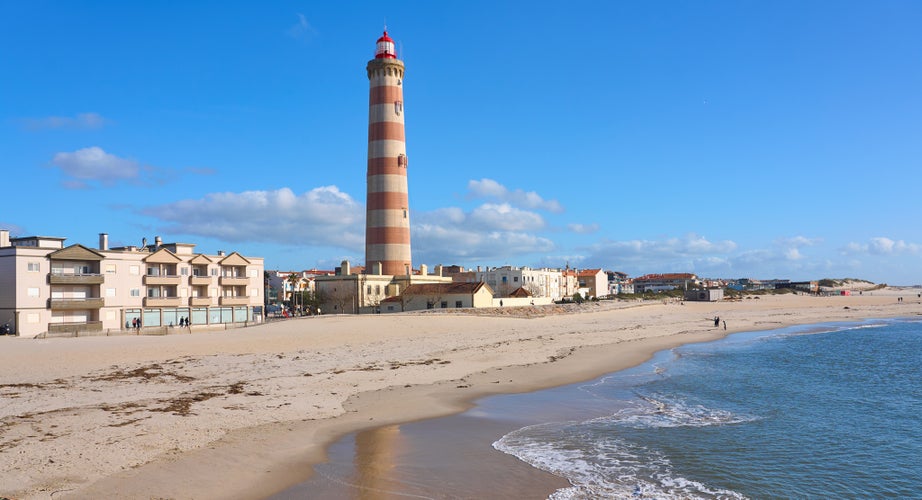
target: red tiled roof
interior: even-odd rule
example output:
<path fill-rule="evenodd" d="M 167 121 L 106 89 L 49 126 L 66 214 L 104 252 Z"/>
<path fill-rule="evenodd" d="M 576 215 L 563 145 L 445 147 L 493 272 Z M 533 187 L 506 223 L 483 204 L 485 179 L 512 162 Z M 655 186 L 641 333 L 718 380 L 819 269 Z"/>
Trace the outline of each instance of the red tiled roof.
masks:
<path fill-rule="evenodd" d="M 483 282 L 451 282 L 448 283 L 413 284 L 407 287 L 402 294 L 407 295 L 422 295 L 445 294 L 471 294 L 476 293 L 486 284 Z"/>

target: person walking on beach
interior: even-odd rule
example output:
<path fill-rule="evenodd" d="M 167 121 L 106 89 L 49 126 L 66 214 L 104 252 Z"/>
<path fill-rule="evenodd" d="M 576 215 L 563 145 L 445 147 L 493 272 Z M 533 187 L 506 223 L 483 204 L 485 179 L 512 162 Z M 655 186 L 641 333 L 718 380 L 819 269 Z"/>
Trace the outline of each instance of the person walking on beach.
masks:
<path fill-rule="evenodd" d="M 715 316 L 714 319 L 714 326 L 717 328 L 719 328 L 720 324 L 720 320 L 719 316 Z"/>
<path fill-rule="evenodd" d="M 727 324 L 725 320 L 723 322 L 723 328 L 726 332 L 727 328 Z"/>

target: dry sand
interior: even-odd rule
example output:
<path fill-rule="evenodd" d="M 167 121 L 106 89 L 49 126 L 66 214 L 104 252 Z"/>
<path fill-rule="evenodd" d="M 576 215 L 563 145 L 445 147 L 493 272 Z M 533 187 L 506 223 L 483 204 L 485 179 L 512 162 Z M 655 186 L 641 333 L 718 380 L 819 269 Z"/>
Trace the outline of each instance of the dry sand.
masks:
<path fill-rule="evenodd" d="M 607 302 L 564 308 L 554 306 L 484 311 L 473 314 L 426 313 L 366 316 L 332 316 L 291 320 L 218 333 L 52 339 L 0 338 L 0 495 L 18 499 L 71 498 L 263 498 L 306 479 L 312 464 L 324 460 L 324 447 L 340 436 L 362 429 L 450 414 L 466 409 L 476 397 L 498 393 L 522 392 L 580 381 L 639 364 L 661 349 L 718 338 L 728 333 L 812 323 L 921 315 L 922 305 L 918 289 L 891 288 L 849 296 L 821 297 L 783 295 L 713 303 Z M 713 328 L 713 316 L 727 320 L 728 330 Z"/>

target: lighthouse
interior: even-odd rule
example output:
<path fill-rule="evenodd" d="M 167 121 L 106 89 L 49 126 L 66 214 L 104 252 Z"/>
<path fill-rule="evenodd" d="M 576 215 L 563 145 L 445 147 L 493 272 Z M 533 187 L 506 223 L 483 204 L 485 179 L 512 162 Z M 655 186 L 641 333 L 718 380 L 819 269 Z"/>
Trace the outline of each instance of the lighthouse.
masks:
<path fill-rule="evenodd" d="M 410 275 L 412 268 L 411 257 L 406 150 L 402 85 L 404 77 L 404 63 L 397 58 L 394 42 L 385 30 L 382 36 L 377 40 L 375 57 L 367 63 L 366 69 L 370 84 L 368 137 L 365 265 L 367 274 L 400 275 Z"/>

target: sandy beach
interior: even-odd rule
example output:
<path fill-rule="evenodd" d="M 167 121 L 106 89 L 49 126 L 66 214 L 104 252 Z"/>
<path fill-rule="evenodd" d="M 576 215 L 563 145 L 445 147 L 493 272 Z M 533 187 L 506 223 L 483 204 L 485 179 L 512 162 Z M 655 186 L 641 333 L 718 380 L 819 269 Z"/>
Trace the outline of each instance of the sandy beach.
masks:
<path fill-rule="evenodd" d="M 468 408 L 474 399 L 490 394 L 524 392 L 586 380 L 639 364 L 658 351 L 687 343 L 712 340 L 733 332 L 772 329 L 797 324 L 922 315 L 921 289 L 888 288 L 844 296 L 779 295 L 720 302 L 603 302 L 572 306 L 364 316 L 330 316 L 294 319 L 217 333 L 51 339 L 0 338 L 0 495 L 16 499 L 79 498 L 265 498 L 308 479 L 311 465 L 324 461 L 326 446 L 347 433 L 455 413 Z M 714 315 L 726 321 L 727 329 L 713 327 Z"/>

